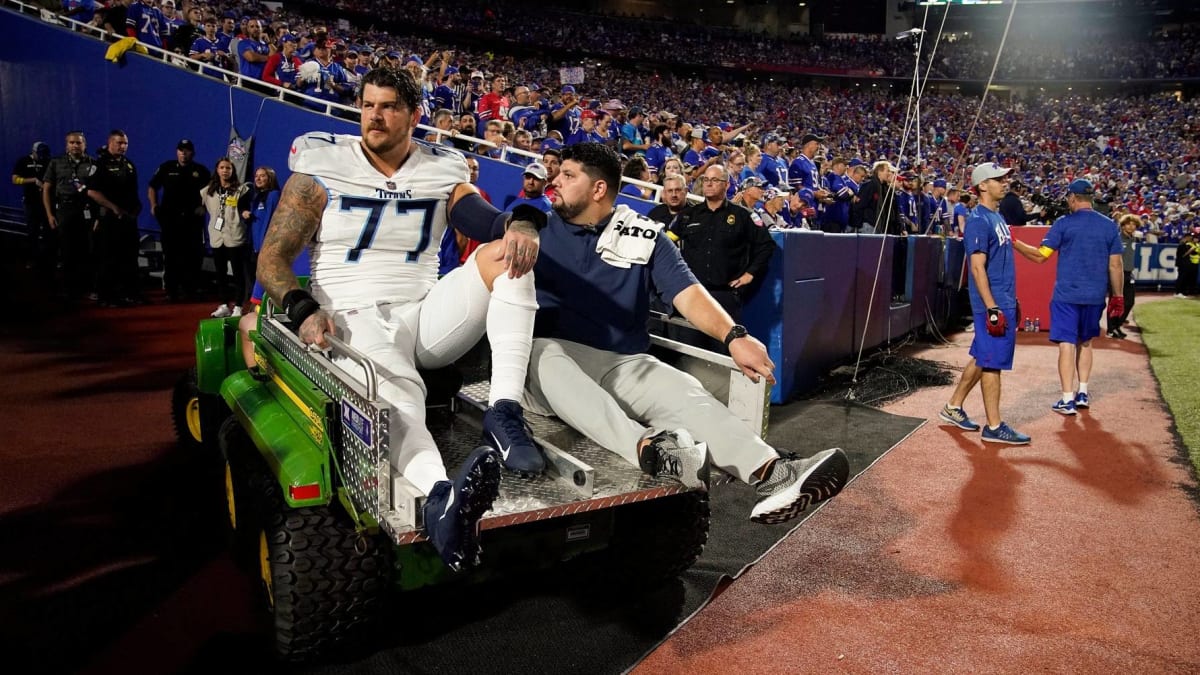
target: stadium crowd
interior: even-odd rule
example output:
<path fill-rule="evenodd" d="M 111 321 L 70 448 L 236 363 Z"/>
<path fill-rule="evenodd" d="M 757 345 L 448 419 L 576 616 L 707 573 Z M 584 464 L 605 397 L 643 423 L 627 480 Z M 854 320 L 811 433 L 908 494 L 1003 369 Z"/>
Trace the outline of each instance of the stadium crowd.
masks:
<path fill-rule="evenodd" d="M 578 61 L 553 63 L 370 30 L 322 27 L 319 20 L 253 3 L 228 2 L 207 4 L 120 0 L 104 12 L 90 0 L 64 0 L 64 13 L 124 32 L 146 42 L 328 101 L 352 104 L 355 83 L 369 68 L 384 65 L 407 68 L 425 81 L 426 107 L 423 121 L 446 132 L 443 142 L 493 156 L 505 145 L 534 153 L 583 140 L 607 141 L 628 157 L 645 157 L 650 181 L 661 182 L 675 156 L 692 192 L 701 192 L 696 181 L 706 167 L 720 163 L 730 175 L 730 197 L 739 193 L 743 178 L 758 177 L 769 187 L 798 193 L 786 198 L 788 218 L 770 217 L 770 222 L 815 227 L 834 209 L 841 181 L 832 179 L 834 160 L 851 175 L 883 158 L 893 162 L 913 191 L 936 192 L 939 179 L 954 188 L 976 162 L 993 161 L 1017 168 L 1027 206 L 1059 202 L 1069 181 L 1083 176 L 1095 181 L 1102 202 L 1141 215 L 1147 237 L 1171 242 L 1200 224 L 1198 104 L 1171 96 L 986 98 L 944 94 L 922 96 L 920 125 L 912 125 L 907 88 L 879 81 L 867 87 L 813 89 L 773 81 L 766 71 L 734 83 Z M 462 0 L 419 7 L 374 6 L 365 0 L 321 1 L 346 16 L 399 21 L 521 41 L 586 44 L 592 52 L 636 54 L 659 60 L 699 63 L 798 63 L 876 73 L 911 72 L 912 47 L 894 40 L 847 38 L 777 40 L 721 28 L 689 26 L 544 9 L 537 16 L 547 31 L 529 30 L 530 15 L 521 3 L 489 3 L 490 9 Z M 1125 41 L 1121 49 L 1067 53 L 1064 46 L 1012 40 L 1000 61 L 999 74 L 1008 77 L 1050 72 L 1056 77 L 1135 77 L 1197 72 L 1197 39 L 1182 35 Z M 991 66 L 991 51 L 962 39 L 937 45 L 934 74 L 979 76 Z M 945 225 L 922 208 L 902 215 L 911 232 L 940 231 Z M 799 160 L 805 135 L 817 137 L 810 167 Z M 480 136 L 492 145 L 476 145 L 449 134 Z M 505 159 L 527 163 L 531 157 L 507 155 Z"/>

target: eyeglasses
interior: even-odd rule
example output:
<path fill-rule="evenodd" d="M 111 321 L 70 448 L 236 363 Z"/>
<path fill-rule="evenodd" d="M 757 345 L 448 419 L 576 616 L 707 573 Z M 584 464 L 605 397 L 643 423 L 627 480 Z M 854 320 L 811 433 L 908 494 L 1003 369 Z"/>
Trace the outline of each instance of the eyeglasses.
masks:
<path fill-rule="evenodd" d="M 707 184 L 720 184 L 729 182 L 727 178 L 714 178 L 704 177 L 700 179 L 700 183 Z"/>

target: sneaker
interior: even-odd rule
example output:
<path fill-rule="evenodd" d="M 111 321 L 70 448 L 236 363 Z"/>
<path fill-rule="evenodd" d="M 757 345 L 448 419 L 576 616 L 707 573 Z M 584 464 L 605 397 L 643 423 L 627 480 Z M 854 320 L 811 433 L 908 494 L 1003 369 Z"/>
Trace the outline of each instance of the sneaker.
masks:
<path fill-rule="evenodd" d="M 1113 329 L 1106 332 L 1109 338 L 1121 340 L 1121 339 L 1125 339 L 1126 335 L 1118 329 Z"/>
<path fill-rule="evenodd" d="M 648 442 L 641 447 L 639 454 L 639 465 L 644 472 L 652 476 L 666 476 L 676 479 L 688 488 L 707 490 L 709 482 L 709 467 L 706 443 L 696 443 L 690 433 L 683 429 L 672 431 L 664 431 L 648 437 Z"/>
<path fill-rule="evenodd" d="M 471 452 L 454 481 L 440 481 L 435 484 L 423 506 L 423 524 L 426 535 L 445 564 L 455 572 L 478 565 L 480 550 L 479 542 L 481 518 L 491 507 L 499 492 L 501 459 L 499 453 L 491 447 L 481 446 Z"/>
<path fill-rule="evenodd" d="M 754 522 L 766 524 L 781 523 L 792 519 L 811 505 L 831 498 L 840 492 L 849 479 L 849 463 L 844 451 L 835 447 L 807 458 L 781 459 L 776 461 L 769 475 L 754 487 L 759 498 L 752 510 L 750 518 Z"/>
<path fill-rule="evenodd" d="M 485 412 L 483 423 L 482 443 L 498 450 L 505 468 L 526 477 L 530 477 L 542 474 L 545 468 L 545 459 L 540 449 L 533 440 L 531 432 L 524 418 L 521 406 L 513 400 L 500 400 Z"/>
<path fill-rule="evenodd" d="M 1067 401 L 1063 401 L 1061 398 L 1052 405 L 1052 410 L 1060 414 L 1069 416 L 1077 413 L 1075 400 Z"/>
<path fill-rule="evenodd" d="M 939 418 L 945 422 L 967 431 L 980 431 L 980 425 L 969 419 L 964 409 L 960 407 L 956 408 L 952 407 L 947 404 L 939 414 Z"/>
<path fill-rule="evenodd" d="M 231 316 L 236 317 L 241 317 L 243 312 L 241 306 L 232 307 Z"/>
<path fill-rule="evenodd" d="M 998 428 L 994 431 L 987 427 L 983 427 L 981 434 L 982 440 L 986 442 L 1004 443 L 1008 444 L 1019 445 L 1029 444 L 1031 441 L 1031 437 L 1016 431 L 1003 421 Z"/>
<path fill-rule="evenodd" d="M 1079 392 L 1074 399 L 1074 406 L 1078 409 L 1080 408 L 1085 409 L 1090 407 L 1090 399 L 1087 393 Z"/>
<path fill-rule="evenodd" d="M 1123 339 L 1127 338 L 1127 334 L 1119 327 L 1114 330 L 1118 339 Z"/>
<path fill-rule="evenodd" d="M 232 311 L 230 307 L 225 304 L 220 304 L 217 309 L 210 314 L 211 317 L 216 318 L 223 318 L 228 317 L 232 315 Z"/>

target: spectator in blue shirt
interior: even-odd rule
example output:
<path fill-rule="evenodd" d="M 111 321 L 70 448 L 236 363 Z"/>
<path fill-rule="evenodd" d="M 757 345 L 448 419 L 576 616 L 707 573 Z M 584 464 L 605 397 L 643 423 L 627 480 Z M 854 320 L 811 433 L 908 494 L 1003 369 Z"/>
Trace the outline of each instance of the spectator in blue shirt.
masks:
<path fill-rule="evenodd" d="M 547 213 L 551 210 L 551 201 L 545 194 L 545 190 L 548 180 L 548 171 L 542 163 L 534 161 L 525 167 L 522 177 L 522 190 L 518 197 L 505 206 L 505 210 L 511 211 L 521 204 L 527 204 Z"/>
<path fill-rule="evenodd" d="M 93 22 L 96 12 L 99 7 L 95 0 L 62 0 L 63 14 L 76 21 L 89 24 Z"/>
<path fill-rule="evenodd" d="M 246 24 L 246 36 L 237 41 L 239 72 L 244 76 L 260 80 L 263 79 L 264 67 L 271 53 L 270 46 L 263 37 L 261 22 L 257 19 L 249 19 Z"/>
<path fill-rule="evenodd" d="M 163 20 L 161 12 L 151 4 L 145 4 L 139 0 L 135 0 L 128 6 L 126 16 L 126 34 L 130 37 L 134 37 L 144 44 L 161 48 L 164 44 L 160 34 L 160 26 Z"/>
<path fill-rule="evenodd" d="M 628 110 L 628 120 L 620 126 L 621 146 L 621 153 L 631 157 L 638 156 L 643 158 L 650 147 L 650 144 L 644 139 L 641 126 L 646 117 L 642 107 L 634 105 Z"/>

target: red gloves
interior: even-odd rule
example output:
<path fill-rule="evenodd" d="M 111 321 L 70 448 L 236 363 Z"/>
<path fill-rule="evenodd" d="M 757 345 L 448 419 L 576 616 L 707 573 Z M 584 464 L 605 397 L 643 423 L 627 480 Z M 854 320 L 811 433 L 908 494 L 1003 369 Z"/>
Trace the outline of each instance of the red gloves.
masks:
<path fill-rule="evenodd" d="M 987 309 L 987 331 L 991 336 L 1000 337 L 1005 334 L 1007 326 L 1007 321 L 1005 316 L 1001 310 L 997 307 Z"/>
<path fill-rule="evenodd" d="M 1111 296 L 1109 300 L 1107 313 L 1108 319 L 1120 319 L 1124 313 L 1124 301 L 1122 296 Z"/>

